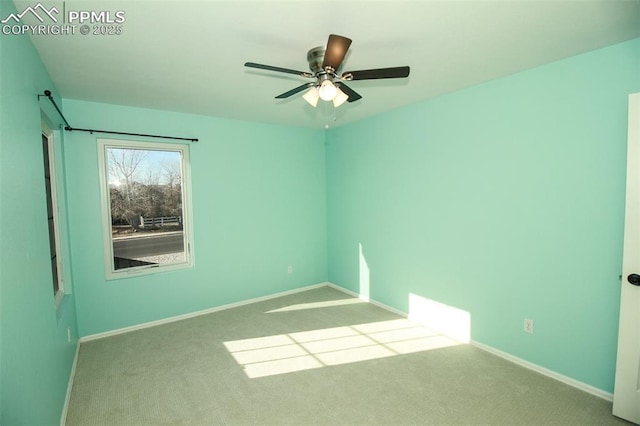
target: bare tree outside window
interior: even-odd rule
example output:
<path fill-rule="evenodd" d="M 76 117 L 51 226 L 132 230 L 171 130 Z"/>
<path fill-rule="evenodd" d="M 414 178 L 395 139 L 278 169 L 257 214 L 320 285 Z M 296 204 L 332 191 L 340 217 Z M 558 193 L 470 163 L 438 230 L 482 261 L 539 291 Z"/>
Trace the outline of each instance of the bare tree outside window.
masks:
<path fill-rule="evenodd" d="M 104 176 L 109 212 L 109 227 L 112 271 L 135 268 L 142 269 L 168 265 L 189 263 L 189 253 L 188 236 L 185 232 L 185 194 L 183 190 L 186 146 L 181 146 L 177 149 L 172 149 L 173 145 L 148 144 L 144 145 L 127 146 L 123 143 L 103 140 L 102 145 L 104 161 Z"/>

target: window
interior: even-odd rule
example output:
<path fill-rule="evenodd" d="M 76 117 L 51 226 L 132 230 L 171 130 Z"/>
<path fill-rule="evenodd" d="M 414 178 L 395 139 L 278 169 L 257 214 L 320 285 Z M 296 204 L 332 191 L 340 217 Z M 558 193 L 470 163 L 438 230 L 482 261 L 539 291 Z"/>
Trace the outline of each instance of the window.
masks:
<path fill-rule="evenodd" d="M 191 244 L 191 227 L 189 193 L 189 151 L 187 145 L 168 144 L 98 139 L 102 199 L 106 273 L 109 279 L 128 276 L 132 273 L 150 273 L 187 267 L 192 265 Z"/>
<path fill-rule="evenodd" d="M 42 142 L 44 165 L 45 188 L 46 194 L 47 217 L 52 277 L 52 285 L 54 298 L 56 306 L 59 305 L 64 295 L 64 289 L 62 277 L 62 265 L 60 255 L 60 245 L 58 223 L 58 213 L 56 199 L 55 170 L 54 163 L 53 133 L 48 127 L 43 124 L 42 136 Z"/>

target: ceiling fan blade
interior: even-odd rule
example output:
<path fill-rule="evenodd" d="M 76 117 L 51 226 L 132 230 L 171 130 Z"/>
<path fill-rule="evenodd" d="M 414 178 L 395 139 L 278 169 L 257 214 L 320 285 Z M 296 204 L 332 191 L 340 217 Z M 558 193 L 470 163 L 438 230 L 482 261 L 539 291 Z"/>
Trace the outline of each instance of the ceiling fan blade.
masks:
<path fill-rule="evenodd" d="M 281 94 L 275 97 L 277 99 L 282 99 L 287 98 L 297 93 L 302 91 L 315 85 L 315 82 L 309 82 Z"/>
<path fill-rule="evenodd" d="M 356 80 L 384 79 L 397 78 L 405 78 L 409 76 L 410 68 L 409 66 L 403 66 L 399 67 L 385 68 L 367 70 L 351 71 L 343 73 L 341 78 L 349 81 Z"/>
<path fill-rule="evenodd" d="M 322 68 L 329 66 L 334 70 L 338 70 L 351 44 L 352 40 L 346 37 L 333 34 L 331 34 L 328 39 L 323 61 Z"/>
<path fill-rule="evenodd" d="M 250 62 L 246 62 L 243 66 L 254 68 L 272 71 L 287 73 L 311 78 L 316 76 L 308 72 L 300 71 L 279 67 L 261 64 Z"/>
<path fill-rule="evenodd" d="M 341 82 L 336 82 L 335 85 L 343 91 L 348 97 L 347 102 L 351 103 L 361 99 L 363 97 L 345 84 Z"/>

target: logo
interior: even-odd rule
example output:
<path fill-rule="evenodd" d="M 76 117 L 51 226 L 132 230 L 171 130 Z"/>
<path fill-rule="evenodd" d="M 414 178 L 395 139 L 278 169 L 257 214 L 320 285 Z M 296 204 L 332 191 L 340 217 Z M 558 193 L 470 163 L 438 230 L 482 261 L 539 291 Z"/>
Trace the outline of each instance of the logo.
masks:
<path fill-rule="evenodd" d="M 5 19 L 0 21 L 0 23 L 4 24 L 8 23 L 12 18 L 18 24 L 22 18 L 29 13 L 36 17 L 41 23 L 44 23 L 44 20 L 38 11 L 48 16 L 53 22 L 57 22 L 57 18 L 52 14 L 54 13 L 58 15 L 59 11 L 56 7 L 52 7 L 49 11 L 40 3 L 33 7 L 29 6 L 22 13 L 16 14 L 12 13 Z"/>
<path fill-rule="evenodd" d="M 73 35 L 77 33 L 83 35 L 119 35 L 123 33 L 123 24 L 126 20 L 125 11 L 121 10 L 114 11 L 108 10 L 71 10 L 66 8 L 66 2 L 58 3 L 63 12 L 60 17 L 60 9 L 55 6 L 48 8 L 39 2 L 34 6 L 29 6 L 19 13 L 11 13 L 6 17 L 0 20 L 2 35 Z M 40 23 L 32 26 L 24 21 L 33 22 L 34 17 Z"/>

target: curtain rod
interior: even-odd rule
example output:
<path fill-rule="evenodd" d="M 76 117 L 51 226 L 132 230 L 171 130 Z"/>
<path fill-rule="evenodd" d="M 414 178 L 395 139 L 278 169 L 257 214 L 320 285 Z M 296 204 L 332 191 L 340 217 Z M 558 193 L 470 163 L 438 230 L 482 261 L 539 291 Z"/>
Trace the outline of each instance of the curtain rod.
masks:
<path fill-rule="evenodd" d="M 92 133 L 99 133 L 121 135 L 134 136 L 158 138 L 165 139 L 178 140 L 182 140 L 194 142 L 200 141 L 196 138 L 190 138 L 167 136 L 149 134 L 145 134 L 124 132 L 120 132 L 105 130 L 90 129 L 78 128 L 73 128 L 69 123 L 53 98 L 50 90 L 45 90 L 43 95 L 38 95 L 38 100 L 43 96 L 48 98 L 51 102 L 57 111 L 60 116 L 64 121 L 65 125 L 64 129 L 67 131 L 80 131 Z"/>

